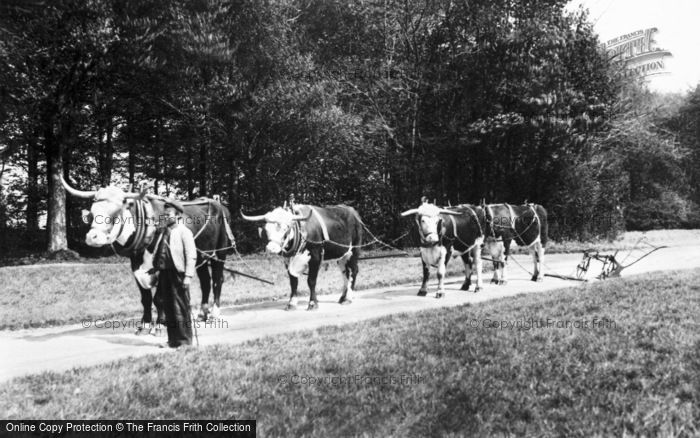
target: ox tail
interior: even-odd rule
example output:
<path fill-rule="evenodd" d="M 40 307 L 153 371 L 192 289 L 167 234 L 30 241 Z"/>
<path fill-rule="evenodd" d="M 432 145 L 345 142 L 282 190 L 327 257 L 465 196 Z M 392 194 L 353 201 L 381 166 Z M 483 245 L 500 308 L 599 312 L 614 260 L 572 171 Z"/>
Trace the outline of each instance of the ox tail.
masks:
<path fill-rule="evenodd" d="M 540 240 L 543 246 L 547 245 L 548 239 L 548 223 L 547 212 L 545 208 L 538 204 L 535 207 L 535 208 L 540 221 Z"/>
<path fill-rule="evenodd" d="M 353 221 L 352 237 L 351 241 L 353 245 L 357 247 L 359 252 L 359 248 L 364 244 L 364 231 L 366 227 L 359 214 L 353 207 L 349 207 L 352 216 L 354 220 Z"/>
<path fill-rule="evenodd" d="M 226 234 L 229 240 L 230 244 L 229 246 L 235 247 L 235 238 L 232 231 L 230 224 L 230 216 L 224 213 L 223 218 L 224 226 Z M 230 254 L 234 252 L 234 248 L 231 248 L 226 252 Z"/>
<path fill-rule="evenodd" d="M 219 244 L 221 248 L 226 247 L 225 254 L 233 254 L 235 251 L 235 246 L 236 244 L 234 235 L 230 224 L 231 222 L 231 217 L 229 209 L 224 205 L 220 202 L 218 202 L 218 214 L 221 219 L 223 223 L 223 227 L 228 243 L 224 244 L 225 240 L 222 240 L 221 230 L 219 233 Z"/>

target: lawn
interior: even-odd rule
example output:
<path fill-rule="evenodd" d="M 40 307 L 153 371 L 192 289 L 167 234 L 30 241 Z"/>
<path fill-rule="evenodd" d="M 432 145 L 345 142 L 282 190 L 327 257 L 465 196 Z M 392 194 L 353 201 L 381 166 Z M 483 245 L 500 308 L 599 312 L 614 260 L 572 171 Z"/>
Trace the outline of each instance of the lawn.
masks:
<path fill-rule="evenodd" d="M 532 436 L 612 436 L 631 435 L 660 436 L 697 435 L 700 431 L 700 332 L 696 318 L 700 311 L 700 270 L 648 274 L 540 294 L 522 295 L 511 299 L 387 317 L 363 322 L 265 338 L 237 346 L 194 347 L 163 355 L 124 360 L 96 367 L 25 377 L 0 385 L 0 410 L 8 418 L 78 419 L 97 418 L 171 419 L 180 418 L 218 419 L 222 418 L 257 419 L 260 436 L 328 436 L 367 435 L 418 436 L 521 434 Z"/>
<path fill-rule="evenodd" d="M 0 329 L 12 329 L 42 327 L 73 323 L 86 319 L 141 318 L 142 310 L 139 291 L 131 273 L 127 259 L 122 259 L 122 263 L 23 266 L 0 268 Z M 273 281 L 273 286 L 239 276 L 234 279 L 226 273 L 221 298 L 222 306 L 275 300 L 288 298 L 290 290 L 288 277 L 281 257 L 259 255 L 240 258 L 234 257 L 229 265 L 243 272 Z M 388 258 L 361 261 L 356 287 L 358 290 L 421 281 L 422 273 L 420 258 L 416 257 Z M 317 288 L 318 294 L 339 293 L 342 287 L 342 278 L 335 262 L 328 262 L 319 273 Z M 463 275 L 463 262 L 459 259 L 453 259 L 448 265 L 448 275 Z M 199 307 L 201 300 L 201 291 L 198 280 L 194 280 L 191 289 L 192 305 Z M 299 285 L 299 293 L 303 296 L 309 294 L 305 275 Z M 435 270 L 431 269 L 431 280 L 436 281 Z M 491 263 L 483 263 L 486 268 Z"/>

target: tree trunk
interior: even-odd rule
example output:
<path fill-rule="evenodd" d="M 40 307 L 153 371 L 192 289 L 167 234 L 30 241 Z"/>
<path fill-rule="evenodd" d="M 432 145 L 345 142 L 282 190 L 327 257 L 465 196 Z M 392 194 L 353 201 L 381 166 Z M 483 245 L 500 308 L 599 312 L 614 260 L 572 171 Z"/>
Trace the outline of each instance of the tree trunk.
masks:
<path fill-rule="evenodd" d="M 113 159 L 113 149 L 112 136 L 113 124 L 112 119 L 110 116 L 104 125 L 104 133 L 102 130 L 98 130 L 99 159 L 100 179 L 100 185 L 104 187 L 110 185 Z M 106 137 L 103 142 L 103 135 L 107 136 Z"/>
<path fill-rule="evenodd" d="M 38 230 L 38 205 L 39 201 L 38 184 L 38 157 L 39 153 L 36 138 L 30 138 L 27 143 L 28 148 L 27 150 L 28 178 L 26 190 L 27 198 L 26 216 L 27 230 L 30 231 L 34 231 Z"/>
<path fill-rule="evenodd" d="M 207 142 L 203 140 L 200 144 L 199 157 L 199 180 L 200 178 L 199 196 L 207 196 Z"/>
<path fill-rule="evenodd" d="M 229 162 L 229 166 L 227 194 L 227 201 L 231 211 L 239 205 L 238 198 L 238 193 L 239 173 L 236 166 L 236 158 L 235 147 L 231 148 Z"/>
<path fill-rule="evenodd" d="M 193 157 L 192 144 L 189 140 L 186 147 L 186 153 L 187 151 L 186 158 L 186 167 L 187 165 L 186 172 L 187 184 L 188 200 L 193 198 L 194 185 L 193 164 Z"/>
<path fill-rule="evenodd" d="M 52 120 L 51 119 L 45 127 L 45 146 L 47 163 L 48 203 L 47 231 L 48 237 L 47 252 L 55 252 L 68 249 L 68 244 L 66 232 L 66 219 L 65 202 L 66 198 L 65 191 L 61 183 L 60 178 L 63 172 L 63 145 L 59 138 L 58 140 L 53 132 Z"/>
<path fill-rule="evenodd" d="M 127 119 L 125 128 L 128 145 L 128 173 L 129 183 L 132 187 L 136 187 L 135 181 L 136 155 L 136 148 L 134 142 L 134 137 L 133 132 L 134 128 L 132 120 Z"/>

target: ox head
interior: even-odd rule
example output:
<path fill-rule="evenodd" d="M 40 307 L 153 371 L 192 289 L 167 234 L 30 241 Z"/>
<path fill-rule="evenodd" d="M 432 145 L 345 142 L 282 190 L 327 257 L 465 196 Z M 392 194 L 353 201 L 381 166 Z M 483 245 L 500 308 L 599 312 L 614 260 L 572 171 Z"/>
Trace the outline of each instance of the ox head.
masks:
<path fill-rule="evenodd" d="M 417 208 L 408 210 L 400 214 L 404 217 L 415 214 L 420 233 L 425 242 L 432 244 L 439 243 L 443 227 L 441 214 L 456 215 L 460 215 L 460 213 L 444 209 L 428 202 L 424 196 L 421 205 Z"/>
<path fill-rule="evenodd" d="M 98 247 L 111 244 L 117 239 L 120 226 L 120 221 L 122 210 L 130 200 L 144 196 L 144 193 L 127 193 L 117 187 L 111 186 L 94 191 L 83 191 L 72 188 L 61 176 L 61 182 L 68 193 L 79 198 L 92 199 L 93 201 L 89 211 L 83 209 L 83 222 L 90 223 L 91 227 L 86 236 L 85 240 L 88 245 L 94 247 Z"/>
<path fill-rule="evenodd" d="M 286 251 L 295 238 L 295 222 L 304 221 L 308 220 L 311 214 L 311 210 L 309 210 L 309 214 L 305 216 L 293 213 L 290 208 L 278 207 L 273 210 L 263 215 L 255 216 L 247 216 L 241 212 L 241 216 L 246 220 L 251 221 L 265 221 L 264 229 L 267 236 L 268 242 L 266 246 L 267 251 L 276 254 L 280 254 L 284 249 Z"/>

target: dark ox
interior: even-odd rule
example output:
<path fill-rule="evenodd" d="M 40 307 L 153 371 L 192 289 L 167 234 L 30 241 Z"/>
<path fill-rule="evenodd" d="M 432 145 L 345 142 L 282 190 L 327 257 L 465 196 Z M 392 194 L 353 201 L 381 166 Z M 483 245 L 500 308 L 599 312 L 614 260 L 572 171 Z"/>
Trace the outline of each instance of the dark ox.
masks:
<path fill-rule="evenodd" d="M 358 272 L 358 261 L 363 238 L 363 222 L 354 208 L 341 205 L 336 206 L 318 207 L 306 205 L 295 205 L 289 208 L 279 207 L 261 216 L 248 216 L 241 213 L 243 218 L 250 221 L 265 221 L 264 229 L 268 240 L 266 248 L 268 252 L 282 255 L 290 278 L 291 294 L 286 309 L 291 310 L 297 308 L 297 296 L 298 278 L 308 267 L 308 282 L 310 296 L 307 310 L 316 310 L 318 306 L 316 291 L 317 277 L 321 263 L 325 260 L 337 260 L 344 282 L 342 294 L 339 301 L 341 305 L 352 303 L 352 295 Z"/>
<path fill-rule="evenodd" d="M 436 298 L 444 297 L 444 278 L 447 264 L 453 254 L 461 256 L 465 269 L 465 279 L 460 290 L 468 290 L 471 285 L 471 270 L 476 265 L 477 282 L 475 288 L 475 292 L 481 291 L 483 285 L 482 276 L 482 261 L 480 255 L 484 235 L 483 228 L 484 213 L 481 208 L 468 205 L 462 205 L 445 209 L 429 203 L 424 199 L 422 205 L 417 208 L 403 212 L 402 216 L 414 215 L 421 240 L 421 257 L 423 269 L 423 281 L 418 296 L 427 296 L 427 283 L 430 275 L 429 267 L 437 267 L 438 287 Z"/>
<path fill-rule="evenodd" d="M 534 270 L 531 280 L 540 282 L 543 278 L 544 248 L 548 240 L 548 231 L 547 212 L 541 205 L 535 204 L 515 205 L 505 204 L 490 204 L 482 206 L 486 216 L 485 226 L 486 240 L 486 246 L 489 250 L 494 260 L 494 280 L 502 284 L 507 282 L 506 262 L 510 253 L 510 244 L 514 240 L 518 246 L 529 247 L 533 258 Z"/>
<path fill-rule="evenodd" d="M 152 288 L 156 285 L 157 277 L 151 272 L 156 230 L 163 215 L 164 198 L 143 193 L 127 193 L 112 185 L 95 191 L 79 191 L 70 186 L 61 178 L 66 191 L 74 196 L 92 200 L 90 211 L 84 210 L 84 221 L 92 226 L 84 239 L 89 246 L 96 247 L 111 245 L 116 253 L 130 258 L 132 270 L 141 294 L 141 300 L 144 310 L 141 327 L 136 331 L 139 335 L 144 329 L 153 333 L 151 306 L 155 304 L 158 316 L 157 322 L 162 325 L 164 318 L 161 298 L 152 294 Z M 206 198 L 181 203 L 184 208 L 183 221 L 193 234 L 198 251 L 197 272 L 202 292 L 200 315 L 205 320 L 209 317 L 215 318 L 219 316 L 220 298 L 223 281 L 223 261 L 231 251 L 233 236 L 230 227 L 230 214 L 227 208 L 215 200 Z M 211 288 L 214 293 L 214 304 L 210 313 L 208 303 Z"/>

